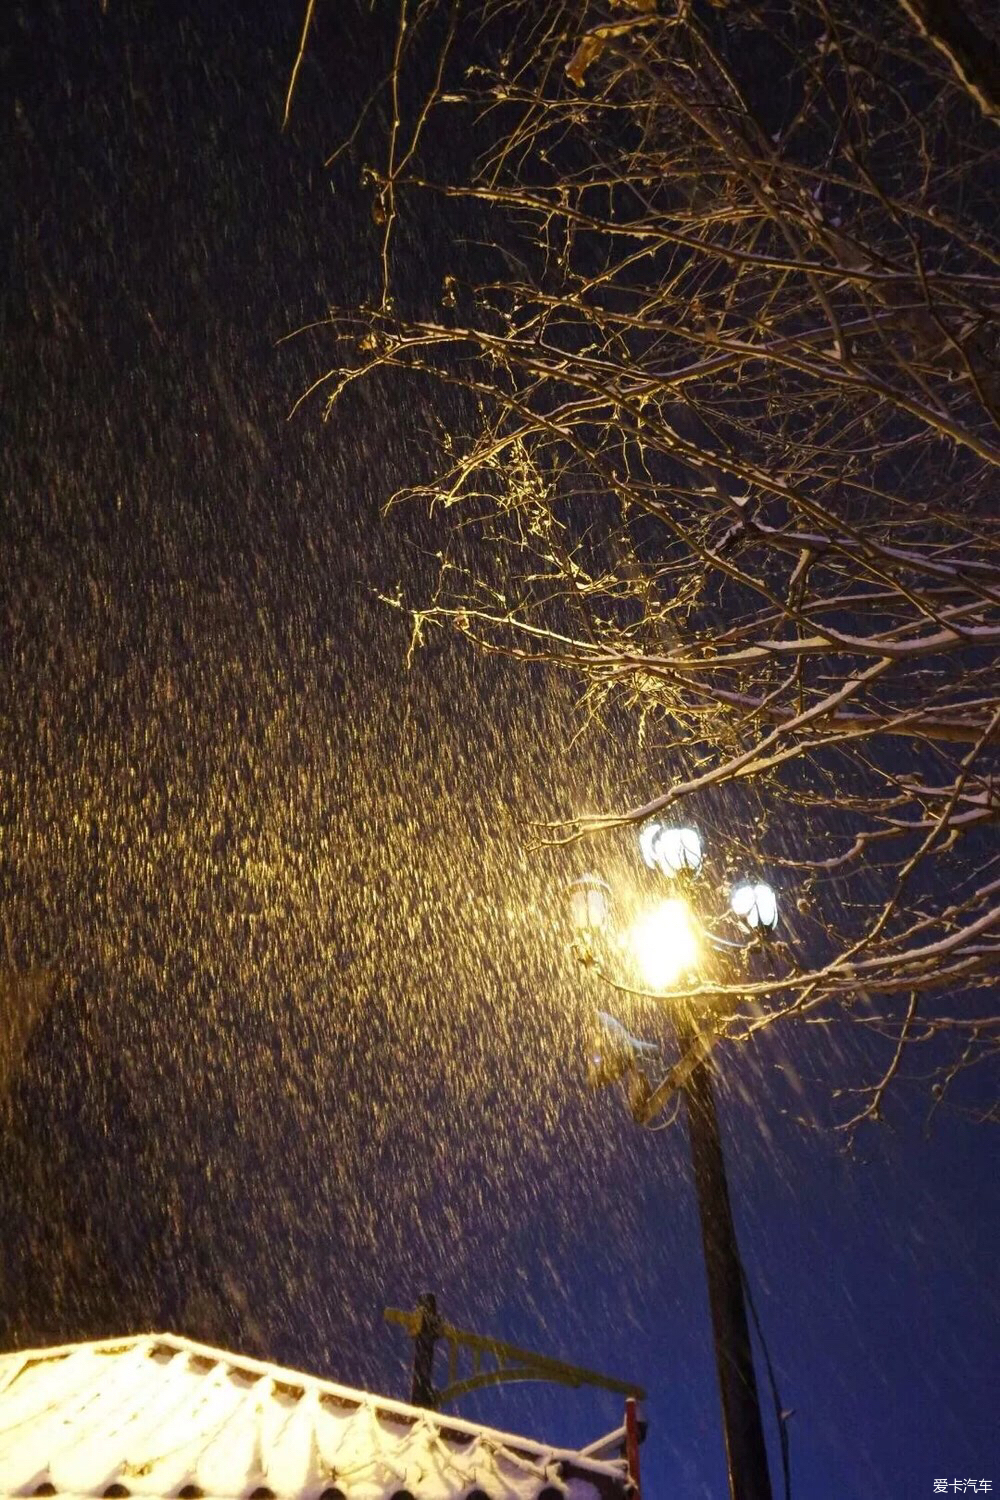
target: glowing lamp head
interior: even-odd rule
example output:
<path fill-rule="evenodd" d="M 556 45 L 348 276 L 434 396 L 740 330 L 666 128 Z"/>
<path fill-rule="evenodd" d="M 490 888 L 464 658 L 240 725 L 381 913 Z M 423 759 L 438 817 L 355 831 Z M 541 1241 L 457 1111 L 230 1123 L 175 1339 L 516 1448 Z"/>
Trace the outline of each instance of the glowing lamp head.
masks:
<path fill-rule="evenodd" d="M 700 949 L 698 934 L 689 908 L 683 900 L 674 898 L 663 901 L 636 921 L 629 934 L 629 944 L 642 978 L 651 989 L 662 990 L 674 985 L 697 965 Z"/>
<path fill-rule="evenodd" d="M 611 912 L 611 891 L 607 883 L 601 878 L 593 874 L 587 874 L 569 884 L 569 908 L 572 925 L 580 937 L 594 937 L 608 930 Z"/>
<path fill-rule="evenodd" d="M 776 926 L 778 917 L 776 892 L 766 883 L 745 883 L 734 888 L 731 895 L 731 909 L 744 927 L 751 932 L 771 933 Z"/>
<path fill-rule="evenodd" d="M 641 826 L 639 834 L 639 848 L 648 869 L 657 869 L 670 878 L 697 873 L 701 866 L 703 858 L 701 838 L 697 830 L 690 827 L 678 828 L 667 826 L 654 819 Z"/>

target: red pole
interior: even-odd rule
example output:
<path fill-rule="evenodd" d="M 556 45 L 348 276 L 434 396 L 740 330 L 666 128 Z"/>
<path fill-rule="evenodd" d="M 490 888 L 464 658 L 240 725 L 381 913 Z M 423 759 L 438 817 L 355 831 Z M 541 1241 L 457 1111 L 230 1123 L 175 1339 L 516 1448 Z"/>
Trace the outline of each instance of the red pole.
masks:
<path fill-rule="evenodd" d="M 640 1441 L 636 1398 L 628 1397 L 625 1404 L 625 1453 L 629 1477 L 632 1487 L 632 1500 L 641 1500 L 640 1493 L 639 1445 Z"/>

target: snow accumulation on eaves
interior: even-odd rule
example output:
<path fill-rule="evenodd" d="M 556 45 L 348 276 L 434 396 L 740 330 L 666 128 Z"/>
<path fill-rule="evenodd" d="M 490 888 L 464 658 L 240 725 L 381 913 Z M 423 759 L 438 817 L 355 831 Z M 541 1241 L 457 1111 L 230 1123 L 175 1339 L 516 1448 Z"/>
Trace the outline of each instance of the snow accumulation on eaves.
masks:
<path fill-rule="evenodd" d="M 595 1459 L 596 1443 L 585 1454 L 559 1449 L 162 1333 L 0 1355 L 0 1496 L 148 1497 L 152 1500 L 452 1500 L 623 1500 L 628 1490 L 624 1461 Z"/>

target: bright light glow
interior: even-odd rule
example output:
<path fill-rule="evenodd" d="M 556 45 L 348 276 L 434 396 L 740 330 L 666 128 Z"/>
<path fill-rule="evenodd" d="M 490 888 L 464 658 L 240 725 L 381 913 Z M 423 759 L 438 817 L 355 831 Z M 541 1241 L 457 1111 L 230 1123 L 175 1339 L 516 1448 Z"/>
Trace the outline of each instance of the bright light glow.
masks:
<path fill-rule="evenodd" d="M 675 898 L 663 901 L 636 921 L 629 934 L 629 944 L 644 981 L 652 989 L 660 990 L 675 984 L 697 964 L 700 948 L 698 936 L 690 909 L 684 900 Z"/>
<path fill-rule="evenodd" d="M 582 934 L 595 934 L 606 930 L 610 919 L 610 887 L 602 878 L 593 874 L 588 874 L 571 883 L 569 890 L 570 917 L 574 928 Z"/>
<path fill-rule="evenodd" d="M 734 888 L 731 897 L 731 909 L 745 927 L 751 931 L 761 930 L 770 931 L 775 928 L 777 921 L 777 901 L 776 894 L 770 886 L 764 883 L 751 884 L 747 883 Z"/>
<path fill-rule="evenodd" d="M 643 825 L 639 833 L 639 845 L 641 854 L 648 868 L 657 869 L 670 878 L 686 872 L 696 873 L 701 866 L 703 855 L 700 836 L 697 830 L 689 827 L 677 828 L 666 826 L 654 819 Z"/>

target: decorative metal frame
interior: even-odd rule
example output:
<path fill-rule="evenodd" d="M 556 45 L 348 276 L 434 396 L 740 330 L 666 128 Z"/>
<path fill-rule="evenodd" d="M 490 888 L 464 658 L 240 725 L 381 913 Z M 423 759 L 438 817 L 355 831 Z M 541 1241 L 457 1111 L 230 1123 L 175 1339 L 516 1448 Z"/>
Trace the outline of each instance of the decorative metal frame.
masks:
<path fill-rule="evenodd" d="M 577 1389 L 585 1386 L 596 1387 L 639 1400 L 645 1399 L 645 1391 L 635 1383 L 624 1381 L 486 1336 L 458 1328 L 435 1317 L 432 1337 L 448 1344 L 448 1382 L 442 1389 L 430 1388 L 433 1409 L 477 1390 L 520 1381 L 544 1381 Z M 386 1321 L 403 1327 L 416 1342 L 425 1332 L 426 1308 L 422 1306 L 414 1311 L 386 1307 L 383 1315 Z M 470 1353 L 472 1368 L 470 1375 L 460 1376 L 459 1362 L 463 1352 Z M 493 1368 L 483 1368 L 486 1360 L 493 1362 Z"/>

